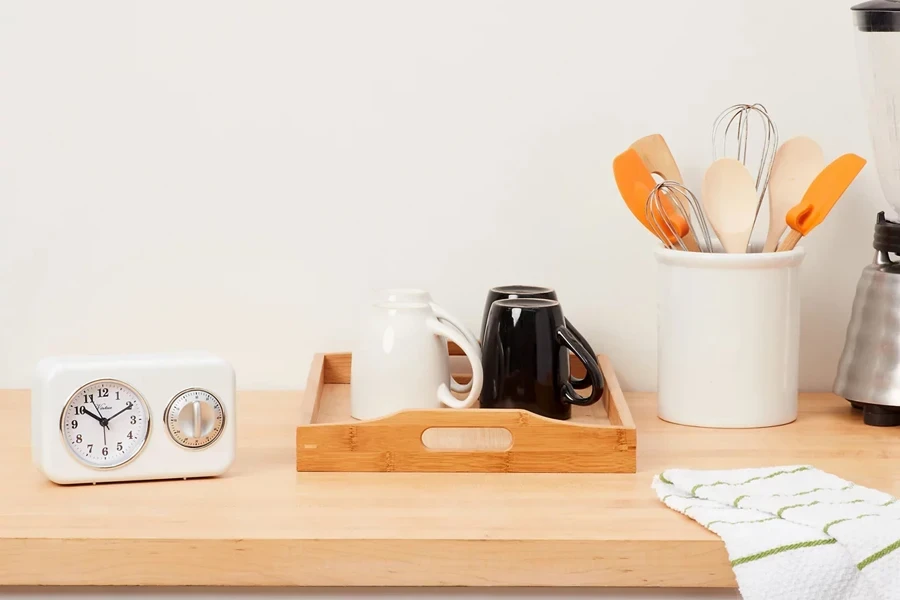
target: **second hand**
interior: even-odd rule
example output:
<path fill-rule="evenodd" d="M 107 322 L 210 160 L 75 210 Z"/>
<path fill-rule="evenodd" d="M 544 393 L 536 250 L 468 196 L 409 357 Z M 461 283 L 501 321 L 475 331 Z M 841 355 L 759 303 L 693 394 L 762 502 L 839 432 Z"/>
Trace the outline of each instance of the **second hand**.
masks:
<path fill-rule="evenodd" d="M 100 422 L 103 434 L 104 440 L 104 446 L 108 446 L 107 441 L 106 432 L 108 428 L 108 420 L 104 418 L 99 408 L 94 401 L 91 394 L 91 402 L 95 408 L 98 414 L 101 418 Z"/>

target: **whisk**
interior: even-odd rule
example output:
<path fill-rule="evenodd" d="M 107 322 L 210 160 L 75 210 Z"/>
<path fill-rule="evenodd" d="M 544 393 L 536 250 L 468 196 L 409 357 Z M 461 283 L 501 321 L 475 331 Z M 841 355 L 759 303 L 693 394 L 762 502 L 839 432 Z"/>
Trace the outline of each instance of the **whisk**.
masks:
<path fill-rule="evenodd" d="M 714 250 L 709 228 L 701 204 L 695 195 L 685 186 L 675 181 L 667 180 L 656 185 L 649 195 L 646 204 L 646 219 L 654 233 L 668 249 L 690 251 L 684 240 L 692 231 L 696 237 L 698 231 L 701 243 L 697 245 L 700 252 L 713 252 Z"/>
<path fill-rule="evenodd" d="M 723 111 L 716 120 L 713 128 L 712 139 L 715 159 L 726 158 L 735 158 L 746 166 L 752 148 L 749 143 L 751 135 L 751 117 L 756 114 L 762 127 L 763 143 L 759 153 L 759 160 L 756 171 L 756 187 L 759 198 L 751 230 L 755 227 L 768 186 L 772 168 L 778 146 L 778 134 L 776 126 L 763 104 L 737 104 Z M 737 145 L 730 148 L 729 139 L 733 134 Z M 748 168 L 752 171 L 753 164 Z"/>

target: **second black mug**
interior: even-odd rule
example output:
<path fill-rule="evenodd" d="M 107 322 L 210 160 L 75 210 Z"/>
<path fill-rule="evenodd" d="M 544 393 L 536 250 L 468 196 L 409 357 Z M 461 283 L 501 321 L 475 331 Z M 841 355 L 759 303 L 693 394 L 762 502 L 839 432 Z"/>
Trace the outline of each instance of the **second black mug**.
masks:
<path fill-rule="evenodd" d="M 482 363 L 484 378 L 481 399 L 481 408 L 511 408 L 524 409 L 549 418 L 570 419 L 572 405 L 589 406 L 602 398 L 605 387 L 605 382 L 595 358 L 567 326 L 558 301 L 543 299 L 509 299 L 492 302 L 484 328 L 482 342 Z M 585 366 L 591 392 L 589 396 L 579 396 L 570 381 L 569 354 L 570 349 Z"/>
<path fill-rule="evenodd" d="M 552 289 L 545 287 L 522 285 L 510 285 L 491 288 L 488 293 L 483 312 L 480 339 L 484 339 L 485 328 L 492 304 L 498 300 L 511 299 L 544 299 L 558 301 L 557 293 Z M 586 349 L 591 357 L 596 358 L 596 353 L 588 342 L 566 317 L 564 323 L 567 328 Z M 588 377 L 570 379 L 575 389 L 585 389 L 591 385 Z"/>

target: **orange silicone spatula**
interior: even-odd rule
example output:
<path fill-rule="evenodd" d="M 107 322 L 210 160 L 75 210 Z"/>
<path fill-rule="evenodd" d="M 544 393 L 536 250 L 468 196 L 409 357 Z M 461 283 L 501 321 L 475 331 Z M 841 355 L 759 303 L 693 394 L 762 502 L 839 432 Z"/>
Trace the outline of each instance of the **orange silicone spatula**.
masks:
<path fill-rule="evenodd" d="M 816 142 L 807 137 L 799 136 L 784 142 L 775 154 L 774 161 L 769 181 L 769 211 L 770 223 L 767 237 L 762 252 L 774 252 L 782 236 L 787 229 L 786 214 L 801 201 L 806 191 L 826 165 L 822 150 Z"/>
<path fill-rule="evenodd" d="M 779 252 L 792 250 L 800 240 L 823 221 L 866 164 L 866 160 L 856 154 L 845 154 L 832 162 L 815 178 L 805 193 L 802 200 L 787 213 L 786 222 L 791 231 L 785 239 L 778 247 Z"/>
<path fill-rule="evenodd" d="M 613 168 L 616 181 L 620 194 L 633 215 L 654 235 L 658 235 L 657 230 L 648 220 L 647 209 L 648 198 L 655 187 L 656 183 L 640 156 L 634 149 L 629 149 L 614 159 Z M 664 196 L 660 199 L 667 218 L 673 227 L 674 231 L 662 231 L 667 239 L 660 240 L 670 247 L 679 247 L 678 237 L 682 239 L 690 251 L 700 250 L 695 241 L 692 248 L 687 239 L 690 229 L 688 222 L 684 219 L 668 198 Z M 658 223 L 663 221 L 661 214 L 656 220 Z"/>

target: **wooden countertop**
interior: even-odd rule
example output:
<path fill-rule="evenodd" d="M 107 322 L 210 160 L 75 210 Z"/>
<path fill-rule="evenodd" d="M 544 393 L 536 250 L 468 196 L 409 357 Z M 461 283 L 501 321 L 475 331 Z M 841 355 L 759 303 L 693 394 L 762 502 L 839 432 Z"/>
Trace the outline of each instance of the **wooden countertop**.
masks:
<path fill-rule="evenodd" d="M 722 543 L 704 528 L 661 505 L 650 488 L 652 475 L 668 467 L 724 468 L 808 463 L 858 483 L 900 494 L 900 430 L 866 428 L 845 401 L 828 394 L 803 395 L 799 422 L 780 428 L 740 431 L 706 430 L 675 426 L 657 420 L 653 395 L 631 394 L 627 396 L 638 428 L 638 475 L 296 474 L 294 444 L 300 392 L 248 392 L 239 394 L 239 458 L 227 476 L 217 479 L 63 487 L 45 481 L 30 461 L 28 391 L 0 391 L 0 585 L 52 585 L 407 586 L 599 586 L 728 587 L 736 585 Z"/>

